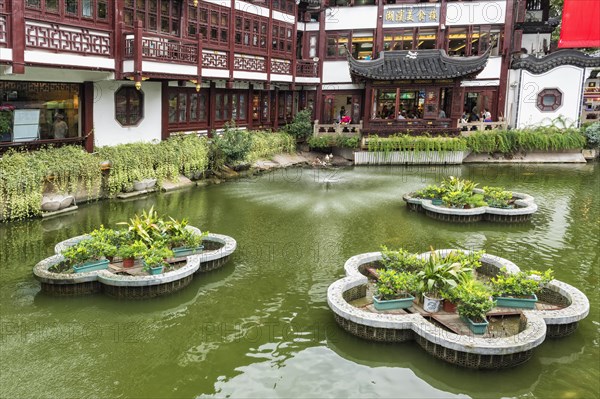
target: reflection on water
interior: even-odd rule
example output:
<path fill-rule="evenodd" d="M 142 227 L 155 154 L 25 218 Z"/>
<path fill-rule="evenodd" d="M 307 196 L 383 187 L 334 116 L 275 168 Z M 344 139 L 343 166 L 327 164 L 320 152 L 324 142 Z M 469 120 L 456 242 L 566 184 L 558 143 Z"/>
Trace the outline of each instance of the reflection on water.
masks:
<path fill-rule="evenodd" d="M 127 202 L 101 202 L 83 205 L 77 213 L 48 220 L 36 220 L 0 225 L 0 397 L 80 397 L 184 397 L 211 396 L 254 397 L 560 397 L 599 397 L 600 326 L 598 289 L 600 232 L 599 165 L 538 166 L 364 167 L 341 169 L 290 169 L 221 185 L 170 193 Z M 343 276 L 343 263 L 354 254 L 377 250 L 380 244 L 422 252 L 432 246 L 480 249 L 508 258 L 524 268 L 555 269 L 556 277 L 580 288 L 589 296 L 592 312 L 572 337 L 544 342 L 527 364 L 511 370 L 489 373 L 460 369 L 430 357 L 413 342 L 393 346 L 372 343 L 350 336 L 337 327 L 325 301 L 328 284 Z M 160 212 L 178 218 L 185 217 L 202 229 L 234 236 L 240 246 L 226 267 L 193 280 L 189 287 L 174 295 L 149 301 L 123 302 L 100 295 L 76 298 L 55 298 L 40 294 L 30 271 L 36 262 L 52 253 L 54 243 L 103 225 L 113 225 L 152 205 Z M 472 178 L 486 185 L 500 185 L 535 196 L 540 209 L 531 223 L 512 225 L 481 223 L 470 225 L 449 225 L 406 210 L 401 195 L 440 180 L 445 174 Z"/>

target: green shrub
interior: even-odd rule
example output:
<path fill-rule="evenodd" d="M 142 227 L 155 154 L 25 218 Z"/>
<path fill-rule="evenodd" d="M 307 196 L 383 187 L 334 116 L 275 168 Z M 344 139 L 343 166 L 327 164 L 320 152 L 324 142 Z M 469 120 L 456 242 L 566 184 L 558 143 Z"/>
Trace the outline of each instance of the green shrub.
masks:
<path fill-rule="evenodd" d="M 499 131 L 478 131 L 467 137 L 467 147 L 478 153 L 491 153 L 498 152 L 510 154 L 511 153 L 537 151 L 556 151 L 574 149 L 581 149 L 585 145 L 586 140 L 579 130 L 575 129 L 560 130 L 554 127 L 539 127 L 541 128 L 530 129 Z"/>
<path fill-rule="evenodd" d="M 246 159 L 251 162 L 260 159 L 270 158 L 274 155 L 282 153 L 291 153 L 295 152 L 296 145 L 295 140 L 291 135 L 283 132 L 274 133 L 261 131 L 251 131 L 250 133 L 252 145 Z"/>
<path fill-rule="evenodd" d="M 246 130 L 239 129 L 233 124 L 226 124 L 224 131 L 220 134 L 213 133 L 214 135 L 212 140 L 213 162 L 212 168 L 219 168 L 223 163 L 231 165 L 244 161 L 250 152 L 252 145 L 251 133 Z"/>
<path fill-rule="evenodd" d="M 334 143 L 333 142 L 332 138 L 329 136 L 312 136 L 308 139 L 308 143 L 311 148 L 315 148 L 319 149 L 328 148 L 332 147 Z"/>
<path fill-rule="evenodd" d="M 587 147 L 592 149 L 600 147 L 600 122 L 595 122 L 585 128 L 584 132 L 587 142 Z"/>
<path fill-rule="evenodd" d="M 368 138 L 368 151 L 386 152 L 395 151 L 462 151 L 467 148 L 465 138 L 456 137 L 458 138 L 442 137 L 413 136 L 405 135 L 395 135 L 385 138 L 381 138 L 375 135 Z"/>
<path fill-rule="evenodd" d="M 415 274 L 406 272 L 398 272 L 395 270 L 383 270 L 378 273 L 378 279 L 376 285 L 376 294 L 380 300 L 390 300 L 403 298 L 415 293 L 419 286 L 418 278 Z"/>
<path fill-rule="evenodd" d="M 311 135 L 313 130 L 312 123 L 312 111 L 308 109 L 305 109 L 298 112 L 295 116 L 291 123 L 287 124 L 282 130 L 287 133 L 296 139 L 303 140 L 307 138 Z"/>
<path fill-rule="evenodd" d="M 523 297 L 538 293 L 545 285 L 553 279 L 553 272 L 551 268 L 544 272 L 540 272 L 535 270 L 526 271 L 522 271 L 512 274 L 507 273 L 503 268 L 503 272 L 490 280 L 491 287 L 494 295 L 497 296 Z M 529 278 L 533 275 L 538 277 L 536 278 Z"/>
<path fill-rule="evenodd" d="M 417 258 L 416 254 L 409 253 L 408 251 L 401 248 L 397 251 L 390 250 L 385 246 L 381 247 L 382 258 L 381 262 L 384 267 L 389 270 L 395 270 L 399 272 L 413 272 L 421 268 L 424 262 Z"/>

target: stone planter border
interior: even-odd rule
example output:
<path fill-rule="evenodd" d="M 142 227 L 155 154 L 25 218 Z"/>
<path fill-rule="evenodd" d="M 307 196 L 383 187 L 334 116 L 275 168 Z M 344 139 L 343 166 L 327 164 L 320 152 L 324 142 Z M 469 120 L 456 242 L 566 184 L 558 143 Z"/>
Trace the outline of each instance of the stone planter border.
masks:
<path fill-rule="evenodd" d="M 513 192 L 513 197 L 518 198 L 514 201 L 517 208 L 509 209 L 495 208 L 487 206 L 468 209 L 449 208 L 442 206 L 433 205 L 431 200 L 414 197 L 412 193 L 405 194 L 403 198 L 409 209 L 425 213 L 429 217 L 439 220 L 458 223 L 478 222 L 483 220 L 487 221 L 511 223 L 528 221 L 538 208 L 534 201 L 534 197 L 527 194 Z M 474 193 L 483 193 L 482 189 L 474 189 Z"/>
<path fill-rule="evenodd" d="M 375 313 L 352 306 L 349 302 L 365 296 L 368 278 L 360 272 L 362 266 L 382 260 L 381 252 L 372 252 L 352 256 L 344 265 L 346 276 L 330 285 L 327 292 L 328 305 L 334 313 L 336 320 L 341 327 L 352 334 L 368 340 L 382 342 L 400 342 L 413 339 L 428 352 L 438 358 L 460 366 L 479 369 L 495 369 L 515 366 L 529 359 L 533 349 L 541 344 L 547 336 L 554 337 L 567 335 L 575 330 L 578 322 L 589 314 L 589 302 L 586 296 L 575 287 L 557 280 L 552 280 L 547 287 L 548 295 L 557 294 L 569 305 L 561 310 L 544 311 L 536 310 L 523 310 L 521 318 L 521 330 L 518 334 L 508 337 L 490 339 L 468 335 L 459 335 L 436 326 L 419 314 L 393 314 Z M 497 256 L 485 254 L 481 259 L 488 272 L 498 272 L 505 266 L 509 273 L 519 272 L 519 268 L 513 263 Z M 444 256 L 453 250 L 448 249 L 435 251 Z M 431 255 L 425 252 L 418 257 L 427 258 Z"/>
<path fill-rule="evenodd" d="M 103 291 L 108 295 L 131 299 L 136 298 L 142 299 L 171 293 L 183 288 L 190 283 L 195 274 L 213 270 L 225 264 L 231 254 L 235 251 L 237 244 L 233 238 L 225 235 L 211 233 L 203 240 L 223 246 L 218 249 L 205 251 L 199 254 L 188 256 L 186 265 L 171 271 L 156 275 L 141 276 L 117 275 L 107 270 L 103 270 L 80 273 L 53 273 L 47 269 L 65 259 L 60 253 L 67 248 L 86 238 L 87 235 L 77 236 L 61 242 L 55 246 L 55 255 L 41 261 L 34 267 L 33 272 L 36 279 L 41 282 L 42 291 L 56 295 L 67 296 L 99 292 Z M 200 232 L 197 228 L 189 226 L 188 228 Z"/>

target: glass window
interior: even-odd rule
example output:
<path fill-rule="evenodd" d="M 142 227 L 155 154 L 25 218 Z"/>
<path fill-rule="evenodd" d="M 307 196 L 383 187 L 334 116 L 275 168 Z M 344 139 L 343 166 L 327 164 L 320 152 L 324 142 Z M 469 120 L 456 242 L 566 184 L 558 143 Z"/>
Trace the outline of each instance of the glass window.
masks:
<path fill-rule="evenodd" d="M 343 34 L 331 34 L 327 36 L 327 57 L 332 58 L 341 58 L 346 56 L 346 48 L 348 45 L 349 40 L 348 39 L 349 35 L 347 33 Z"/>
<path fill-rule="evenodd" d="M 554 111 L 559 108 L 562 104 L 562 92 L 555 88 L 550 89 L 545 89 L 541 91 L 538 95 L 537 102 L 537 107 L 540 111 L 545 112 L 550 112 Z"/>
<path fill-rule="evenodd" d="M 466 55 L 467 47 L 467 28 L 449 28 L 448 35 L 448 55 L 455 56 L 462 56 Z"/>
<path fill-rule="evenodd" d="M 171 92 L 169 95 L 169 123 L 176 123 L 177 121 L 177 100 L 178 98 L 177 93 Z"/>
<path fill-rule="evenodd" d="M 68 83 L 22 82 L 14 82 L 0 81 L 0 142 L 22 142 L 38 140 L 71 138 L 80 136 L 79 126 L 80 116 L 79 97 L 81 85 Z"/>
<path fill-rule="evenodd" d="M 51 12 L 58 12 L 59 7 L 58 2 L 58 0 L 46 0 L 46 11 Z"/>
<path fill-rule="evenodd" d="M 136 126 L 143 118 L 143 93 L 141 90 L 137 90 L 134 86 L 121 86 L 115 94 L 115 119 L 123 126 Z"/>
<path fill-rule="evenodd" d="M 78 1 L 76 0 L 65 0 L 65 10 L 67 14 L 72 14 L 77 15 L 78 13 Z"/>
<path fill-rule="evenodd" d="M 417 40 L 417 49 L 436 49 L 436 29 L 419 29 Z"/>
<path fill-rule="evenodd" d="M 93 16 L 93 7 L 92 0 L 83 0 L 82 3 L 82 16 L 88 18 L 92 18 Z"/>
<path fill-rule="evenodd" d="M 352 40 L 352 54 L 355 59 L 366 60 L 371 59 L 373 51 L 373 36 L 372 32 L 367 32 L 363 33 L 359 32 L 357 33 L 353 33 Z"/>
<path fill-rule="evenodd" d="M 397 90 L 395 89 L 379 89 L 374 91 L 375 93 L 375 99 L 373 109 L 373 113 L 372 117 L 378 119 L 395 119 L 395 106 L 396 102 Z"/>

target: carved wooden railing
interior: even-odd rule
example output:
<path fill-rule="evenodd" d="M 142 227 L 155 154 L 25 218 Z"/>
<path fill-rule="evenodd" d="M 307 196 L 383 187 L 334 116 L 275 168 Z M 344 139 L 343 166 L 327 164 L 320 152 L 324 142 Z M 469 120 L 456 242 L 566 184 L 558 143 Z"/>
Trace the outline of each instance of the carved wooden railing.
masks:
<path fill-rule="evenodd" d="M 266 72 L 266 61 L 265 57 L 245 55 L 239 54 L 235 54 L 234 59 L 234 69 L 237 70 L 257 72 Z"/>
<path fill-rule="evenodd" d="M 472 132 L 476 131 L 493 130 L 507 130 L 507 121 L 485 122 L 481 121 L 471 122 L 461 122 L 459 119 L 458 126 L 462 136 L 469 136 Z"/>
<path fill-rule="evenodd" d="M 319 63 L 311 60 L 296 60 L 296 77 L 319 77 Z"/>
<path fill-rule="evenodd" d="M 108 31 L 102 31 L 53 23 L 48 23 L 39 21 L 27 20 L 25 23 L 25 46 L 28 48 L 42 49 L 46 51 L 77 53 L 83 55 L 90 55 L 112 57 L 111 37 L 112 33 Z"/>
<path fill-rule="evenodd" d="M 271 73 L 274 74 L 278 74 L 291 75 L 292 73 L 292 62 L 288 60 L 283 60 L 271 58 L 270 60 L 271 64 Z"/>
<path fill-rule="evenodd" d="M 363 126 L 363 122 L 361 121 L 357 124 L 345 124 L 341 123 L 327 124 L 319 124 L 318 120 L 314 120 L 313 135 L 316 136 L 333 136 L 337 135 L 352 136 L 356 136 L 362 133 Z"/>
<path fill-rule="evenodd" d="M 141 40 L 141 44 L 142 58 L 162 62 L 173 62 L 196 65 L 198 61 L 198 43 L 193 41 L 155 36 L 144 35 Z M 134 55 L 135 40 L 134 35 L 130 34 L 125 36 L 125 58 L 132 58 Z"/>

